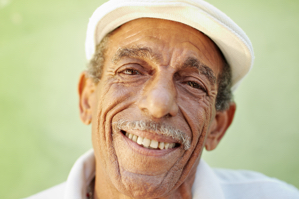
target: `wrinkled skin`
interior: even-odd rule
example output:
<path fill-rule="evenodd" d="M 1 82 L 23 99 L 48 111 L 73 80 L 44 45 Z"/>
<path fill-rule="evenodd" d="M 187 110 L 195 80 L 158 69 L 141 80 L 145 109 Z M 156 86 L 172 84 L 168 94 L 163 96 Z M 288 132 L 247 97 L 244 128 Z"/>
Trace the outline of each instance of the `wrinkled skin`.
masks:
<path fill-rule="evenodd" d="M 95 198 L 192 198 L 191 190 L 197 166 L 203 149 L 212 150 L 216 147 L 231 123 L 235 112 L 235 104 L 232 103 L 228 110 L 220 112 L 215 111 L 215 103 L 217 92 L 217 79 L 221 71 L 224 62 L 220 52 L 213 42 L 206 36 L 200 32 L 184 24 L 165 20 L 144 18 L 131 21 L 121 26 L 110 36 L 105 57 L 105 63 L 101 79 L 97 84 L 82 73 L 79 84 L 80 107 L 81 119 L 86 124 L 92 123 L 92 141 L 96 159 Z M 121 131 L 113 130 L 113 123 L 121 119 L 129 121 L 140 120 L 149 120 L 159 123 L 164 123 L 179 129 L 189 136 L 191 140 L 191 147 L 186 151 L 181 144 L 173 149 L 169 149 L 159 154 L 157 150 L 149 149 L 134 145 L 125 137 Z M 212 81 L 197 68 L 184 65 L 189 57 L 194 58 L 211 69 L 216 81 Z M 145 131 L 131 130 L 130 133 L 153 139 L 167 140 L 177 142 L 168 137 L 158 136 L 154 133 Z M 146 52 L 119 56 L 119 49 L 138 49 L 147 47 L 151 50 Z"/>

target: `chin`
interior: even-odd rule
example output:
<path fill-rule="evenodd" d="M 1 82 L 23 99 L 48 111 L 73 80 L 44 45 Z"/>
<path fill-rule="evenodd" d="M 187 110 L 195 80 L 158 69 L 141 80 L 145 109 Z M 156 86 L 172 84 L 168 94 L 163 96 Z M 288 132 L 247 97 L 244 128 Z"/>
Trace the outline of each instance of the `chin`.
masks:
<path fill-rule="evenodd" d="M 133 173 L 126 171 L 121 171 L 120 173 L 121 175 L 119 179 L 121 180 L 116 180 L 113 182 L 114 186 L 118 189 L 118 191 L 128 196 L 139 199 L 152 198 L 157 198 L 169 195 L 174 188 L 179 178 L 179 174 L 176 175 L 171 173 L 171 174 L 168 173 L 164 175 L 158 176 L 151 176 Z"/>

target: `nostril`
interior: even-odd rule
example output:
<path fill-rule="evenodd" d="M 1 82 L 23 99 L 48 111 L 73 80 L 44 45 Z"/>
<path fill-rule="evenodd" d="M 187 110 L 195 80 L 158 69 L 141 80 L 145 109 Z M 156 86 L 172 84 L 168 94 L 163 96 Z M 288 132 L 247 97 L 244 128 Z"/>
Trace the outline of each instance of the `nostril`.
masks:
<path fill-rule="evenodd" d="M 166 118 L 170 118 L 171 116 L 171 114 L 169 113 L 165 115 Z"/>

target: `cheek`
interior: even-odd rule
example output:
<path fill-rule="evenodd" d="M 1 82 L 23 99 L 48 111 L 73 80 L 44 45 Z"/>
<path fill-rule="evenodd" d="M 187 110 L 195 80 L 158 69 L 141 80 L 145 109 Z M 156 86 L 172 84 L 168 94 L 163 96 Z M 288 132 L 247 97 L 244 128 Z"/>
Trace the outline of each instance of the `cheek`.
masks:
<path fill-rule="evenodd" d="M 97 110 L 96 110 L 98 115 L 101 111 L 103 113 L 101 114 L 106 114 L 110 111 L 115 108 L 115 106 L 119 104 L 123 104 L 128 102 L 132 100 L 129 100 L 136 95 L 136 89 L 135 89 L 131 87 L 127 87 L 122 85 L 116 80 L 112 80 L 104 82 L 102 82 L 99 86 L 97 90 Z"/>
<path fill-rule="evenodd" d="M 196 97 L 184 94 L 180 94 L 178 99 L 178 103 L 185 119 L 191 130 L 191 135 L 190 135 L 192 138 L 191 147 L 195 148 L 197 147 L 201 148 L 204 143 L 199 143 L 203 141 L 200 141 L 201 137 L 205 138 L 211 119 L 211 115 L 213 108 L 214 103 L 213 102 L 213 98 L 211 97 L 204 96 Z"/>
<path fill-rule="evenodd" d="M 214 104 L 213 98 L 204 95 L 198 96 L 194 96 L 186 94 L 183 92 L 179 93 L 178 94 L 178 104 L 180 108 L 184 110 L 185 114 L 189 115 L 189 119 L 188 123 L 190 123 L 198 127 L 198 130 L 200 130 L 204 123 L 205 123 L 210 120 L 210 114 L 212 110 L 212 108 Z"/>
<path fill-rule="evenodd" d="M 133 103 L 132 99 L 136 94 L 136 92 L 130 89 L 122 87 L 114 81 L 105 81 L 101 80 L 98 85 L 95 94 L 94 100 L 91 106 L 92 110 L 92 142 L 96 159 L 98 163 L 97 165 L 107 171 L 110 175 L 114 175 L 118 170 L 118 166 L 114 163 L 118 162 L 118 161 L 113 145 L 112 120 L 117 114 L 125 109 Z"/>
<path fill-rule="evenodd" d="M 117 113 L 122 111 L 122 110 L 127 108 L 131 104 L 132 104 L 137 96 L 137 88 L 123 86 L 116 81 L 112 79 L 108 81 L 101 80 L 98 85 L 96 91 L 94 99 L 91 104 L 92 112 L 92 131 L 95 137 L 99 137 L 101 131 L 101 134 L 106 134 L 105 138 L 111 137 L 110 133 L 112 119 Z"/>

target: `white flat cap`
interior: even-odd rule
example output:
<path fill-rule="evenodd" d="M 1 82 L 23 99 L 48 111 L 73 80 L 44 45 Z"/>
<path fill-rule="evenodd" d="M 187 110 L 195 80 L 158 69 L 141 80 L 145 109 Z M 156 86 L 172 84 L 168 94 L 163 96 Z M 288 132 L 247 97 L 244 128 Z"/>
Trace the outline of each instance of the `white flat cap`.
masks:
<path fill-rule="evenodd" d="M 254 56 L 252 45 L 249 39 L 243 30 L 225 14 L 210 4 L 202 0 L 110 0 L 96 9 L 89 21 L 87 32 L 85 47 L 86 53 L 86 57 L 88 61 L 92 58 L 95 52 L 96 46 L 102 40 L 105 35 L 126 22 L 139 18 L 156 18 L 170 20 L 182 23 L 190 26 L 206 34 L 209 38 L 213 40 L 222 52 L 232 70 L 232 91 L 234 91 L 251 68 L 253 64 Z"/>

